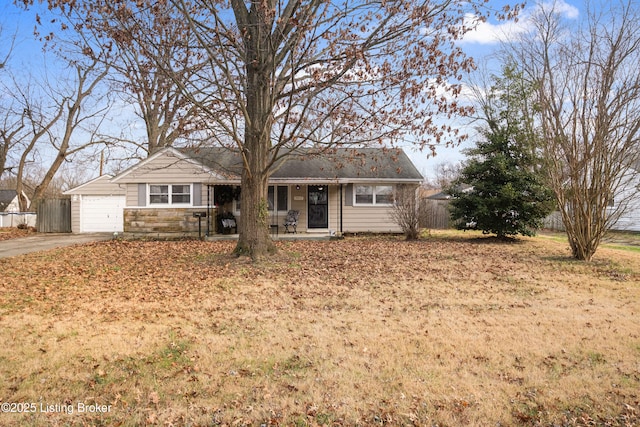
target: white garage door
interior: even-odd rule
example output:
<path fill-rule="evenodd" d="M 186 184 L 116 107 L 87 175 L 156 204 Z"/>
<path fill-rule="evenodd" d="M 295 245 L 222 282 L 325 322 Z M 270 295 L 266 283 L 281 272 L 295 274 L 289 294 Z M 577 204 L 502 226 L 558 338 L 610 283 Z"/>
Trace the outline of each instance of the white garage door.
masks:
<path fill-rule="evenodd" d="M 83 196 L 81 204 L 80 215 L 80 226 L 81 232 L 123 232 L 123 209 L 125 205 L 125 196 Z"/>

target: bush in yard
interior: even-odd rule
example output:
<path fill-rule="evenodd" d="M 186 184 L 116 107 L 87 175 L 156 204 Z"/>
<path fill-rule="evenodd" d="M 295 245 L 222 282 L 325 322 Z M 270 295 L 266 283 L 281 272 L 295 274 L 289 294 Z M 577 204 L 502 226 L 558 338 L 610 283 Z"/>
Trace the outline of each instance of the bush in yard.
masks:
<path fill-rule="evenodd" d="M 408 185 L 398 185 L 396 188 L 394 204 L 390 215 L 392 220 L 399 225 L 405 235 L 407 240 L 415 240 L 419 239 L 420 229 L 419 225 L 420 221 L 420 212 L 419 205 L 416 193 L 416 187 Z"/>

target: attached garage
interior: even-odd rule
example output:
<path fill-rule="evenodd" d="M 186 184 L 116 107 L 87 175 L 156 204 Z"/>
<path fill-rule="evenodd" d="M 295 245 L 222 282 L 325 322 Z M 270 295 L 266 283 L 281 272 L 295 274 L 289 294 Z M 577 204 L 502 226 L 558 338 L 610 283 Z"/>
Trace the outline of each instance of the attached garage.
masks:
<path fill-rule="evenodd" d="M 125 204 L 125 196 L 97 196 L 87 195 L 81 197 L 80 204 L 80 233 L 97 232 L 123 232 L 123 211 Z"/>
<path fill-rule="evenodd" d="M 112 176 L 104 175 L 65 192 L 66 194 L 71 196 L 72 204 L 71 208 L 72 214 L 72 232 L 77 233 L 108 232 L 122 232 L 124 227 L 123 215 L 125 204 L 125 190 L 118 185 L 110 182 Z"/>

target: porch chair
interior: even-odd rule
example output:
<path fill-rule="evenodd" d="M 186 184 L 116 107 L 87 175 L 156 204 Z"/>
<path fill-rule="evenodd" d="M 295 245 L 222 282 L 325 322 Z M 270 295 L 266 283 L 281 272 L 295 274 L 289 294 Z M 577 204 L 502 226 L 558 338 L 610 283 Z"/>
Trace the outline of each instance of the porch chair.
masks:
<path fill-rule="evenodd" d="M 288 233 L 297 233 L 297 226 L 300 213 L 298 210 L 289 210 L 286 216 L 283 224 L 285 228 L 285 232 Z M 289 231 L 289 227 L 292 227 L 293 231 Z"/>
<path fill-rule="evenodd" d="M 217 229 L 219 233 L 229 234 L 233 231 L 237 232 L 237 225 L 235 217 L 232 213 L 228 212 L 224 212 L 217 215 Z"/>
<path fill-rule="evenodd" d="M 237 231 L 237 225 L 235 219 L 229 219 L 223 219 L 221 220 L 223 229 L 225 233 L 231 233 L 232 228 L 233 230 Z"/>

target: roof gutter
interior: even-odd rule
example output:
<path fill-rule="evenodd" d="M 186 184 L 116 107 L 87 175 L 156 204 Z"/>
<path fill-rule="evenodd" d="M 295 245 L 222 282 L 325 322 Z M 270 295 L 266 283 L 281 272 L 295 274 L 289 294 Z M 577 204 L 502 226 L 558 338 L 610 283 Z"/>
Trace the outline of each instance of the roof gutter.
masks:
<path fill-rule="evenodd" d="M 419 184 L 423 182 L 423 179 L 413 178 L 405 178 L 401 179 L 397 178 L 336 178 L 332 179 L 328 178 L 302 178 L 304 177 L 292 178 L 288 177 L 286 178 L 269 178 L 269 183 L 294 184 L 309 184 L 313 185 L 318 184 L 322 184 L 326 185 L 331 184 L 342 184 L 365 183 L 379 183 L 383 182 L 394 183 L 412 183 Z"/>

